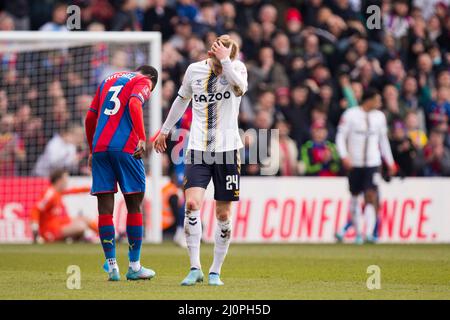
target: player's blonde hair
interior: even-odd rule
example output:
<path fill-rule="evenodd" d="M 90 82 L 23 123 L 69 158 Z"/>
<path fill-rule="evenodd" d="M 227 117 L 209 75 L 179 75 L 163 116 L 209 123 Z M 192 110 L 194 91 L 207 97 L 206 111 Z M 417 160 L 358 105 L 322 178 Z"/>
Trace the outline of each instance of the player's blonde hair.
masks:
<path fill-rule="evenodd" d="M 238 56 L 240 48 L 239 47 L 238 43 L 234 40 L 227 34 L 223 35 L 222 35 L 217 38 L 216 41 L 220 41 L 225 47 L 229 48 L 230 46 L 232 47 L 230 55 L 230 59 L 232 60 L 236 58 Z"/>

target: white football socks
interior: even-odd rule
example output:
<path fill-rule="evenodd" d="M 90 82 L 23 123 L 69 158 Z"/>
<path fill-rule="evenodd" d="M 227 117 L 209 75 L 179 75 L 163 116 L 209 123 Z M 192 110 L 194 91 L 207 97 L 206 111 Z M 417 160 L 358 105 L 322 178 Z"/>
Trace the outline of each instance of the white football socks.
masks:
<path fill-rule="evenodd" d="M 364 215 L 366 223 L 366 238 L 370 239 L 373 238 L 373 235 L 376 223 L 376 211 L 373 205 L 366 202 L 364 210 Z"/>
<path fill-rule="evenodd" d="M 352 195 L 350 203 L 350 211 L 352 216 L 352 220 L 357 236 L 361 236 L 363 234 L 361 233 L 362 223 L 361 210 L 360 205 L 358 200 L 358 196 L 356 196 Z"/>
<path fill-rule="evenodd" d="M 186 209 L 184 224 L 184 229 L 186 237 L 186 242 L 188 249 L 190 260 L 191 268 L 201 269 L 200 256 L 200 245 L 202 234 L 202 228 L 200 216 L 200 210 L 192 210 L 190 211 Z"/>
<path fill-rule="evenodd" d="M 117 263 L 116 258 L 109 258 L 108 260 L 107 258 L 108 268 L 108 272 L 112 272 L 113 269 L 117 269 L 115 270 L 119 271 L 119 268 Z"/>
<path fill-rule="evenodd" d="M 132 271 L 136 272 L 140 270 L 141 268 L 141 266 L 140 261 L 130 261 L 129 263 L 129 267 L 133 270 Z"/>
<path fill-rule="evenodd" d="M 231 235 L 232 225 L 230 220 L 223 221 L 217 220 L 217 226 L 215 232 L 215 237 L 214 256 L 213 263 L 208 273 L 213 273 L 220 274 L 222 265 L 227 254 L 231 239 Z"/>

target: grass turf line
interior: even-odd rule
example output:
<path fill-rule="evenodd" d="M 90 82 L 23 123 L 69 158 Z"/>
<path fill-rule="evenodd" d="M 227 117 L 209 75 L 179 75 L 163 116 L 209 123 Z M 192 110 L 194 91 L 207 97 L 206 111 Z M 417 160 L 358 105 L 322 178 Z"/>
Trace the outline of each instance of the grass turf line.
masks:
<path fill-rule="evenodd" d="M 100 245 L 91 244 L 9 245 L 0 245 L 0 299 L 450 299 L 450 245 L 313 245 L 309 244 L 261 245 L 244 245 L 232 244 L 222 271 L 223 287 L 208 287 L 207 282 L 207 273 L 212 260 L 213 245 L 202 245 L 202 263 L 206 282 L 192 287 L 181 287 L 179 283 L 189 270 L 187 251 L 168 243 L 159 245 L 143 245 L 141 263 L 157 272 L 156 278 L 150 281 L 125 281 L 125 274 L 127 267 L 127 244 L 118 245 L 118 258 L 122 281 L 115 283 L 106 281 L 107 275 L 100 269 L 104 260 Z M 381 290 L 367 290 L 367 266 L 376 264 L 381 268 Z M 81 290 L 66 289 L 67 270 L 68 265 L 78 265 L 81 270 Z"/>

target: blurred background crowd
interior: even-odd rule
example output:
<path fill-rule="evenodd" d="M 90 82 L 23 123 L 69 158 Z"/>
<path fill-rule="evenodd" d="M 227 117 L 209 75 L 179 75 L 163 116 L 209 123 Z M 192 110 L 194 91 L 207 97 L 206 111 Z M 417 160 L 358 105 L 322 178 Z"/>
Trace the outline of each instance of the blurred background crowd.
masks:
<path fill-rule="evenodd" d="M 0 30 L 34 30 L 68 32 L 66 24 L 68 5 L 75 4 L 81 7 L 81 30 L 98 31 L 161 31 L 163 40 L 162 58 L 163 72 L 161 76 L 164 116 L 168 112 L 188 64 L 206 58 L 207 50 L 217 36 L 228 32 L 241 46 L 240 59 L 247 64 L 250 88 L 241 103 L 240 126 L 244 129 L 279 129 L 280 148 L 270 148 L 271 165 L 278 169 L 278 175 L 334 176 L 343 174 L 334 143 L 334 139 L 341 114 L 347 109 L 358 105 L 365 88 L 377 87 L 383 96 L 382 109 L 388 119 L 390 141 L 400 176 L 450 176 L 450 0 L 379 1 L 361 0 L 296 0 L 274 1 L 252 0 L 221 1 L 193 0 L 104 0 L 55 1 L 0 0 Z M 47 175 L 52 169 L 63 166 L 75 174 L 89 174 L 86 165 L 87 150 L 83 132 L 83 118 L 98 83 L 105 75 L 127 68 L 130 58 L 126 50 L 117 49 L 107 54 L 100 43 L 86 55 L 83 48 L 45 52 L 46 56 L 32 59 L 25 54 L 13 54 L 0 51 L 0 176 L 23 175 Z M 368 29 L 366 22 L 373 12 L 366 13 L 369 5 L 377 5 L 380 9 L 380 28 Z M 260 175 L 261 166 L 257 164 L 243 166 L 243 175 Z M 29 70 L 45 70 L 45 80 L 34 83 Z M 243 139 L 247 150 L 257 141 L 253 136 L 244 134 Z M 86 63 L 94 67 L 86 74 L 75 67 Z"/>

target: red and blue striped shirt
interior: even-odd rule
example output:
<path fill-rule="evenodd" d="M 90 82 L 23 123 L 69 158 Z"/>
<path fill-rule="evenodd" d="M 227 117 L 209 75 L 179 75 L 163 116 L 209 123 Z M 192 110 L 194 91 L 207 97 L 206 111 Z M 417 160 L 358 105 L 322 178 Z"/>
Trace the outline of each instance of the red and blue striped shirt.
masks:
<path fill-rule="evenodd" d="M 129 102 L 132 97 L 138 98 L 143 104 L 149 99 L 151 91 L 151 81 L 145 76 L 138 73 L 130 72 L 117 72 L 105 79 L 98 88 L 89 110 L 97 114 L 97 123 L 93 137 L 92 146 L 92 152 L 117 151 L 132 153 L 135 151 L 139 138 L 138 134 L 133 126 L 133 116 L 130 110 Z"/>

